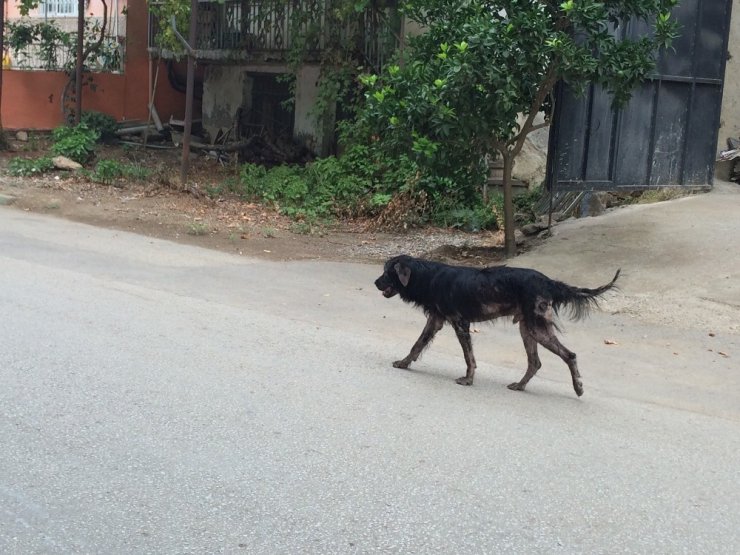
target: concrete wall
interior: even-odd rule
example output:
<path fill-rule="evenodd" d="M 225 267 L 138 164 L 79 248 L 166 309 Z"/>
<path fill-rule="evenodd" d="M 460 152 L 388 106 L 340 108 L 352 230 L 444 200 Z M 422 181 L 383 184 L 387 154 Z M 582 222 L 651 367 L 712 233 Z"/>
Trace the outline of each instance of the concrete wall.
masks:
<path fill-rule="evenodd" d="M 725 77 L 721 117 L 717 148 L 718 152 L 727 148 L 726 141 L 728 137 L 740 138 L 740 4 L 735 0 L 733 8 L 728 49 L 730 57 L 727 62 L 725 72 Z"/>
<path fill-rule="evenodd" d="M 305 66 L 298 71 L 296 86 L 294 136 L 305 143 L 307 147 L 317 154 L 324 155 L 328 153 L 333 139 L 334 118 L 330 117 L 328 121 L 319 123 L 312 111 L 319 96 L 320 69 L 318 66 Z"/>
<path fill-rule="evenodd" d="M 248 109 L 251 105 L 253 79 L 249 77 L 246 70 L 238 67 L 220 66 L 211 65 L 205 68 L 204 77 L 202 107 L 202 124 L 212 142 L 218 137 L 219 133 L 226 133 L 234 127 L 237 122 L 235 120 L 240 108 Z"/>

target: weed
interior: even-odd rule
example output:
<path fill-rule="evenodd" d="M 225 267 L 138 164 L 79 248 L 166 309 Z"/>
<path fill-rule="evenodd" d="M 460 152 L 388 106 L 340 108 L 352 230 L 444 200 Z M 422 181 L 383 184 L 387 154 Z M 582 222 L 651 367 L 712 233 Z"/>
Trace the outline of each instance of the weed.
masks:
<path fill-rule="evenodd" d="M 262 229 L 262 235 L 266 238 L 272 238 L 276 237 L 276 231 L 274 228 L 270 227 L 265 227 L 263 228 Z"/>
<path fill-rule="evenodd" d="M 544 189 L 540 186 L 532 189 L 524 193 L 514 196 L 513 201 L 515 211 L 523 215 L 525 219 L 524 223 L 531 223 L 536 219 L 537 215 L 535 212 L 534 208 L 537 203 L 542 197 Z M 503 200 L 501 205 L 503 209 Z"/>
<path fill-rule="evenodd" d="M 94 181 L 108 185 L 112 185 L 124 175 L 124 168 L 120 163 L 114 160 L 100 160 L 96 165 L 91 177 Z"/>
<path fill-rule="evenodd" d="M 297 221 L 292 223 L 290 227 L 290 231 L 295 234 L 304 235 L 308 235 L 313 233 L 313 225 L 308 221 L 302 220 L 304 221 Z"/>
<path fill-rule="evenodd" d="M 8 164 L 8 171 L 11 176 L 27 176 L 43 174 L 53 169 L 54 165 L 50 157 L 46 156 L 34 159 L 28 159 L 17 157 L 10 160 Z"/>
<path fill-rule="evenodd" d="M 210 185 L 205 185 L 204 189 L 205 193 L 209 198 L 213 199 L 217 199 L 222 195 L 223 191 L 223 185 L 212 185 L 208 184 Z"/>
<path fill-rule="evenodd" d="M 208 225 L 200 222 L 194 222 L 189 225 L 187 233 L 194 236 L 202 236 L 207 234 L 209 230 Z"/>
<path fill-rule="evenodd" d="M 148 180 L 151 174 L 150 170 L 139 163 L 134 162 L 134 163 L 125 164 L 122 169 L 123 169 L 123 176 L 127 179 L 135 181 L 144 181 Z"/>
<path fill-rule="evenodd" d="M 691 194 L 691 192 L 682 187 L 664 187 L 662 188 L 645 190 L 638 198 L 636 202 L 639 204 L 645 204 L 665 201 L 677 199 Z"/>
<path fill-rule="evenodd" d="M 61 205 L 60 201 L 56 200 L 52 200 L 46 205 L 46 209 L 58 209 L 62 206 Z"/>

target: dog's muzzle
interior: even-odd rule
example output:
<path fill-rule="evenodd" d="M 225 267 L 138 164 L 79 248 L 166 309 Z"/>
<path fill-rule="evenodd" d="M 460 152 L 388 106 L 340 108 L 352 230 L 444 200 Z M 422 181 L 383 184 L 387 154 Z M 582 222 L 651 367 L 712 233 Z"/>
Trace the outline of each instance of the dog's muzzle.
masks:
<path fill-rule="evenodd" d="M 375 284 L 378 290 L 382 291 L 383 296 L 386 298 L 390 298 L 396 295 L 399 292 L 392 286 L 394 285 L 387 283 L 390 281 L 384 276 L 382 276 L 376 280 Z"/>
<path fill-rule="evenodd" d="M 390 298 L 396 295 L 398 293 L 397 292 L 393 287 L 389 286 L 382 291 L 382 293 L 385 298 Z"/>

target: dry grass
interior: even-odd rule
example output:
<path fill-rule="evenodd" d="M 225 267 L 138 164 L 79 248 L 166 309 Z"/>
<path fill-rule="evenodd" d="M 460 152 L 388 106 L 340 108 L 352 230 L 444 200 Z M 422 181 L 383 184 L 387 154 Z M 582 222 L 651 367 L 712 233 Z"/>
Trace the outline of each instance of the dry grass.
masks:
<path fill-rule="evenodd" d="M 637 204 L 644 204 L 660 202 L 676 199 L 691 195 L 694 191 L 685 187 L 665 187 L 661 188 L 647 190 L 642 193 L 637 200 Z"/>

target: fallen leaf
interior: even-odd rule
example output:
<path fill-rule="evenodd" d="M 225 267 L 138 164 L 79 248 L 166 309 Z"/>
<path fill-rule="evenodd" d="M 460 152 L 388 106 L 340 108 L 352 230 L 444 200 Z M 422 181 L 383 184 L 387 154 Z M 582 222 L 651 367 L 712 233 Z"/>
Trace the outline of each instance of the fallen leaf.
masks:
<path fill-rule="evenodd" d="M 714 332 L 710 332 L 707 334 L 711 337 L 715 337 L 715 333 Z"/>
<path fill-rule="evenodd" d="M 604 339 L 604 344 L 609 345 L 617 345 L 619 344 L 615 341 L 610 339 Z"/>
<path fill-rule="evenodd" d="M 263 250 L 263 252 L 267 253 L 271 253 L 271 251 L 269 250 Z"/>
<path fill-rule="evenodd" d="M 726 353 L 722 351 L 718 351 L 718 354 L 726 358 L 729 358 L 729 355 Z"/>

